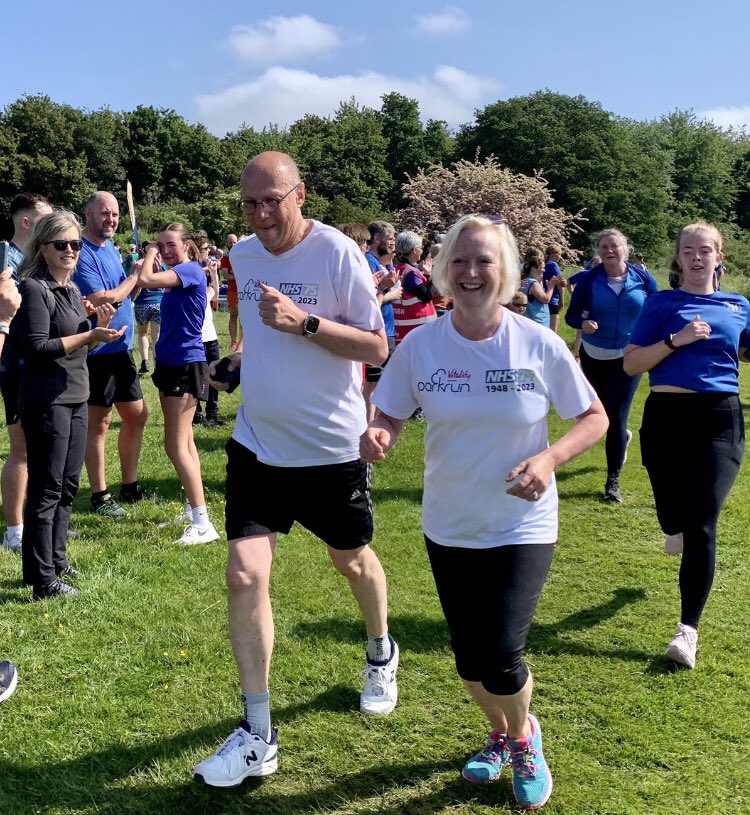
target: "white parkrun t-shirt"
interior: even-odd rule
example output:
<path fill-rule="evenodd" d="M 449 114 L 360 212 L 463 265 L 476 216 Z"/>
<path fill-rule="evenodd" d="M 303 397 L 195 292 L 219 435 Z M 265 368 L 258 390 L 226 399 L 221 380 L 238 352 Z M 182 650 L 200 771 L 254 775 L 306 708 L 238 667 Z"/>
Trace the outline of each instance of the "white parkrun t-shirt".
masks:
<path fill-rule="evenodd" d="M 260 282 L 277 289 L 310 314 L 371 332 L 384 328 L 368 263 L 354 242 L 335 229 L 313 220 L 311 230 L 299 244 L 278 257 L 268 252 L 254 235 L 239 241 L 229 253 L 238 288 L 238 304 L 243 333 L 241 373 L 242 401 L 232 438 L 255 453 L 261 462 L 275 466 L 300 467 L 342 463 L 359 459 L 359 438 L 366 427 L 364 400 L 361 393 L 362 364 L 335 355 L 304 336 L 282 332 L 263 324 L 259 315 Z"/>
<path fill-rule="evenodd" d="M 479 341 L 466 340 L 455 329 L 450 315 L 412 331 L 394 352 L 374 392 L 373 401 L 386 415 L 406 420 L 420 406 L 426 416 L 423 532 L 436 543 L 448 546 L 479 549 L 518 544 L 554 543 L 558 533 L 557 513 L 558 499 L 554 475 L 539 501 L 531 502 L 506 494 L 508 473 L 519 463 L 549 447 L 546 418 L 551 403 L 563 420 L 585 413 L 597 397 L 562 339 L 549 329 L 504 309 L 501 324 L 493 337 Z"/>

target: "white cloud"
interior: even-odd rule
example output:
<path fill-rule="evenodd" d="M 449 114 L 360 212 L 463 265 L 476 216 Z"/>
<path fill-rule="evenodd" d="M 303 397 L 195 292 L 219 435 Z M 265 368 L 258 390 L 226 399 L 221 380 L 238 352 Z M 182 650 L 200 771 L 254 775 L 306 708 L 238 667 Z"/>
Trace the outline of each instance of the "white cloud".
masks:
<path fill-rule="evenodd" d="M 698 114 L 699 118 L 712 121 L 718 126 L 724 128 L 733 127 L 737 129 L 744 127 L 750 132 L 750 105 L 743 106 L 722 106 L 709 110 L 703 111 Z"/>
<path fill-rule="evenodd" d="M 354 97 L 359 104 L 380 109 L 382 94 L 398 92 L 419 102 L 422 119 L 442 119 L 454 126 L 472 120 L 474 109 L 488 102 L 487 95 L 499 88 L 495 82 L 473 75 L 451 66 L 438 66 L 432 77 L 401 78 L 370 71 L 359 74 L 325 77 L 306 71 L 273 66 L 253 80 L 211 95 L 201 95 L 195 98 L 198 118 L 213 132 L 221 135 L 245 123 L 259 129 L 270 123 L 286 126 L 308 113 L 326 116 L 333 114 L 341 101 L 347 101 Z"/>
<path fill-rule="evenodd" d="M 459 31 L 468 28 L 470 23 L 468 18 L 462 9 L 452 6 L 447 6 L 443 12 L 435 14 L 417 17 L 416 20 L 418 30 L 429 33 L 438 34 L 444 34 Z"/>
<path fill-rule="evenodd" d="M 240 25 L 234 26 L 229 36 L 229 42 L 237 57 L 244 63 L 265 64 L 277 64 L 282 62 L 299 61 L 310 56 L 328 53 L 341 45 L 341 39 L 335 27 L 320 22 L 308 15 L 300 15 L 293 17 L 271 17 L 253 25 Z"/>

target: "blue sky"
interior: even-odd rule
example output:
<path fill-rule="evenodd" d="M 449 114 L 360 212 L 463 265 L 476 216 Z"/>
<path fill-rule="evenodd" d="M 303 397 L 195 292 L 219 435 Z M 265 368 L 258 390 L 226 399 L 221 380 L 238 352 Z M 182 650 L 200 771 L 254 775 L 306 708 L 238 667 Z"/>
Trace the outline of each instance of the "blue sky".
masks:
<path fill-rule="evenodd" d="M 418 100 L 424 118 L 444 119 L 453 127 L 472 120 L 474 110 L 491 102 L 544 89 L 588 97 L 618 115 L 648 120 L 677 109 L 691 109 L 723 126 L 746 124 L 750 132 L 750 69 L 747 56 L 750 0 L 716 0 L 712 3 L 689 0 L 567 0 L 466 0 L 462 3 L 416 2 L 280 2 L 275 4 L 221 0 L 217 2 L 141 0 L 109 5 L 81 0 L 29 0 L 10 3 L 3 13 L 4 70 L 0 84 L 0 107 L 26 94 L 47 94 L 55 101 L 89 109 L 131 110 L 140 104 L 174 109 L 191 122 L 201 121 L 219 136 L 246 123 L 259 128 L 271 121 L 285 126 L 307 113 L 332 114 L 340 100 L 355 97 L 360 103 L 378 107 L 381 94 L 396 90 Z"/>

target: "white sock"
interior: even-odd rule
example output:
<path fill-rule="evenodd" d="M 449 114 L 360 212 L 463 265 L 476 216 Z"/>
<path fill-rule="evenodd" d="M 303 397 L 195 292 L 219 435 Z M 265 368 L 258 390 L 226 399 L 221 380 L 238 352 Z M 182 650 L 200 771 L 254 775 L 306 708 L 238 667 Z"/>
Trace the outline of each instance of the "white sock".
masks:
<path fill-rule="evenodd" d="M 7 526 L 7 535 L 10 537 L 16 534 L 23 536 L 24 524 L 22 523 L 16 526 Z"/>
<path fill-rule="evenodd" d="M 192 520 L 194 525 L 200 528 L 207 528 L 210 524 L 210 520 L 208 514 L 206 504 L 201 506 L 192 508 Z"/>

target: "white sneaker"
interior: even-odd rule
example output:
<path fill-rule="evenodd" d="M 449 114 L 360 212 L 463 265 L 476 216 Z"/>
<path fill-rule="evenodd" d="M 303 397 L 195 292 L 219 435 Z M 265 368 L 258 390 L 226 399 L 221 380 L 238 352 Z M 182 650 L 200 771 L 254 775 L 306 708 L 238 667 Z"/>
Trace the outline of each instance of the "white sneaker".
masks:
<path fill-rule="evenodd" d="M 275 772 L 278 768 L 277 751 L 277 731 L 273 729 L 270 742 L 266 742 L 258 735 L 252 733 L 241 725 L 229 736 L 216 753 L 194 767 L 194 779 L 215 787 L 234 787 L 240 785 L 245 778 L 266 776 Z"/>
<path fill-rule="evenodd" d="M 683 554 L 683 533 L 678 533 L 665 536 L 664 545 L 664 549 L 667 554 L 676 556 Z"/>
<path fill-rule="evenodd" d="M 633 437 L 633 433 L 630 429 L 626 429 L 626 445 L 625 454 L 623 460 L 623 466 L 626 462 L 628 457 L 628 448 L 631 442 Z"/>
<path fill-rule="evenodd" d="M 685 666 L 689 668 L 694 668 L 696 663 L 696 657 L 698 633 L 696 629 L 690 626 L 679 623 L 677 628 L 677 632 L 665 651 L 665 655 L 677 663 Z"/>
<path fill-rule="evenodd" d="M 389 634 L 392 647 L 391 659 L 384 665 L 374 665 L 368 661 L 361 673 L 365 680 L 365 686 L 360 698 L 360 711 L 367 715 L 386 715 L 393 711 L 397 703 L 398 693 L 396 677 L 399 661 L 399 650 L 397 644 Z"/>
<path fill-rule="evenodd" d="M 20 554 L 22 549 L 22 535 L 16 532 L 11 534 L 6 530 L 3 536 L 3 541 L 2 546 L 9 551 Z"/>
<path fill-rule="evenodd" d="M 188 525 L 192 523 L 192 513 L 185 507 L 173 520 L 161 522 L 157 524 L 157 528 L 162 529 L 178 525 Z"/>
<path fill-rule="evenodd" d="M 205 527 L 200 527 L 191 522 L 185 529 L 182 536 L 174 543 L 188 545 L 207 543 L 218 540 L 220 536 L 211 522 Z"/>

